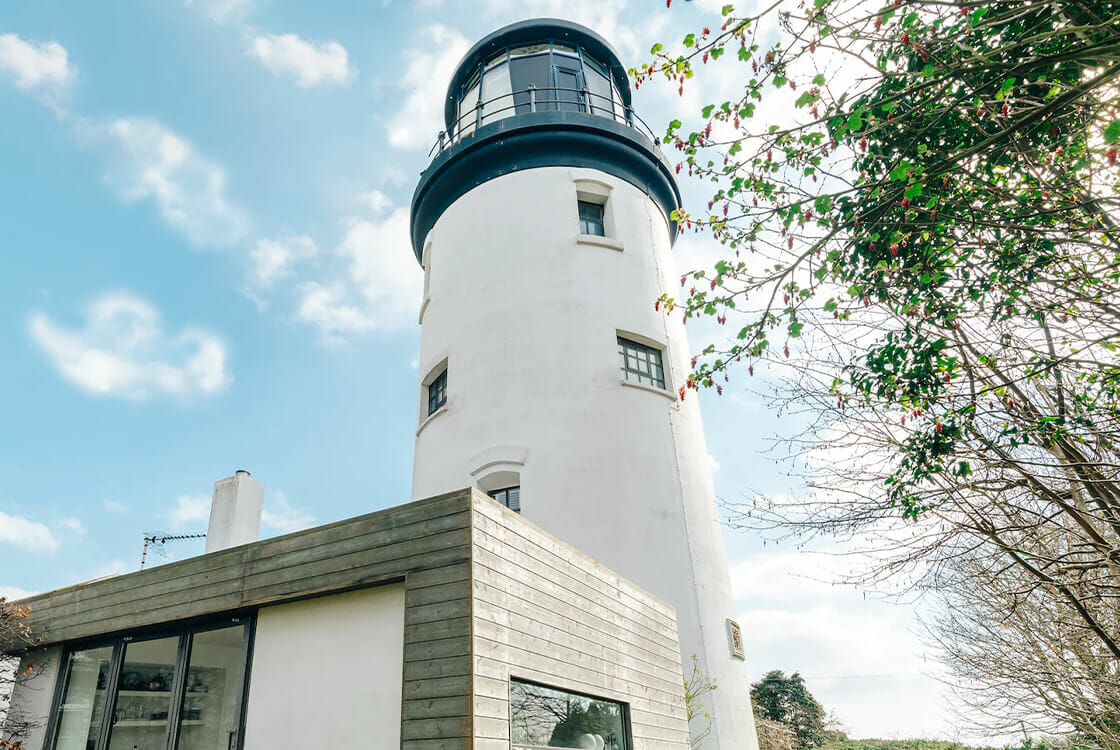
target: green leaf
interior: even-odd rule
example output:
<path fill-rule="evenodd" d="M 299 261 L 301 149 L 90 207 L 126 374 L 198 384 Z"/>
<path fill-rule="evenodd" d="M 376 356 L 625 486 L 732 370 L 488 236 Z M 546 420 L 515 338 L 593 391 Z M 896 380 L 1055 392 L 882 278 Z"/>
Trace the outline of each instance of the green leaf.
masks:
<path fill-rule="evenodd" d="M 817 96 L 810 91 L 807 91 L 802 93 L 795 103 L 796 108 L 802 108 L 816 100 Z"/>
<path fill-rule="evenodd" d="M 783 76 L 778 75 L 773 78 L 773 85 L 778 88 L 783 87 L 787 81 L 787 78 Z"/>
<path fill-rule="evenodd" d="M 817 74 L 813 79 L 813 83 L 818 86 L 825 85 L 826 80 L 823 74 Z"/>
<path fill-rule="evenodd" d="M 907 188 L 904 194 L 907 199 L 912 199 L 922 195 L 923 189 L 922 183 L 916 183 Z"/>
<path fill-rule="evenodd" d="M 673 119 L 669 125 L 669 130 L 676 130 L 682 127 L 682 122 L 677 119 Z"/>
<path fill-rule="evenodd" d="M 791 338 L 799 338 L 805 324 L 797 322 L 793 322 L 789 324 L 789 334 Z"/>
<path fill-rule="evenodd" d="M 714 104 L 710 104 L 703 107 L 702 112 L 702 116 L 705 118 L 710 118 L 714 109 L 715 105 Z"/>
<path fill-rule="evenodd" d="M 1104 138 L 1107 144 L 1115 144 L 1120 138 L 1120 120 L 1115 120 L 1104 129 Z"/>
<path fill-rule="evenodd" d="M 847 123 L 848 130 L 856 131 L 862 129 L 863 125 L 862 117 L 860 112 L 854 112 L 849 117 Z"/>
<path fill-rule="evenodd" d="M 655 43 L 650 50 L 650 55 L 655 55 L 664 49 L 663 44 L 659 43 Z M 685 42 L 687 46 L 691 46 L 688 42 L 688 38 L 687 36 Z"/>
<path fill-rule="evenodd" d="M 837 308 L 837 302 L 833 299 L 829 299 L 824 306 L 824 312 L 834 312 Z"/>

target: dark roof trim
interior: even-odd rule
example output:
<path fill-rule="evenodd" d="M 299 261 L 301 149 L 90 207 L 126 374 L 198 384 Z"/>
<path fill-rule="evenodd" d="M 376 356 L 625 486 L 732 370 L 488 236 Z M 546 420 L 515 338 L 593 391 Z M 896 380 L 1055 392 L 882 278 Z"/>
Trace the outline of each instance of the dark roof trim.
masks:
<path fill-rule="evenodd" d="M 587 27 L 561 19 L 541 18 L 517 22 L 498 29 L 477 42 L 459 62 L 448 87 L 445 102 L 445 126 L 450 130 L 457 117 L 457 103 L 459 88 L 483 61 L 502 48 L 553 40 L 567 41 L 573 45 L 583 46 L 598 62 L 607 65 L 626 105 L 631 105 L 631 94 L 627 74 L 617 52 L 606 39 Z"/>
<path fill-rule="evenodd" d="M 644 191 L 661 209 L 669 222 L 672 241 L 676 238 L 677 226 L 669 217 L 681 204 L 681 196 L 669 163 L 649 139 L 630 126 L 600 116 L 571 112 L 536 112 L 505 119 L 483 126 L 439 154 L 422 176 L 413 196 L 411 211 L 411 238 L 416 258 L 421 261 L 425 237 L 445 210 L 459 198 L 474 188 L 494 178 L 520 170 L 553 166 L 582 167 L 596 169 L 624 180 Z"/>

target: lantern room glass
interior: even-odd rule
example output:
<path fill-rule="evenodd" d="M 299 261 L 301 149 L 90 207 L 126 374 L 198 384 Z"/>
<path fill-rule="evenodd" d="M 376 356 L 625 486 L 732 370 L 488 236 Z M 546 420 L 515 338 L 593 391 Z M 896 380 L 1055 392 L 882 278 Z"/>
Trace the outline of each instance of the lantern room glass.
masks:
<path fill-rule="evenodd" d="M 517 46 L 493 53 L 473 73 L 460 88 L 457 106 L 457 121 L 452 129 L 455 140 L 470 134 L 477 128 L 511 116 L 540 111 L 565 111 L 589 113 L 622 121 L 627 121 L 619 89 L 612 80 L 607 66 L 588 54 L 587 50 L 572 44 L 548 41 Z"/>

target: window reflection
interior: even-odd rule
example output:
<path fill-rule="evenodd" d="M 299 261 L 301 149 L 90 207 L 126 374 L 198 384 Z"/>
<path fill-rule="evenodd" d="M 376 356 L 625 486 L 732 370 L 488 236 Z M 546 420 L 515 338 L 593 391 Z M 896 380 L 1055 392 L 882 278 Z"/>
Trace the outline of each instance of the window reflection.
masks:
<path fill-rule="evenodd" d="M 246 627 L 239 625 L 195 634 L 192 643 L 182 708 L 180 714 L 180 730 L 178 736 L 178 750 L 219 750 L 236 746 L 237 734 L 240 722 L 241 695 L 244 673 Z"/>
<path fill-rule="evenodd" d="M 617 702 L 589 697 L 535 684 L 510 681 L 512 743 L 516 747 L 553 747 L 577 750 L 628 750 L 628 724 L 624 705 Z"/>
<path fill-rule="evenodd" d="M 140 750 L 166 747 L 172 690 L 176 671 L 179 636 L 145 641 L 131 642 L 126 645 L 112 721 L 109 750 Z"/>
<path fill-rule="evenodd" d="M 111 646 L 75 651 L 70 654 L 66 667 L 65 690 L 59 708 L 57 737 L 55 743 L 56 750 L 90 750 L 96 745 L 103 716 L 113 650 Z"/>
<path fill-rule="evenodd" d="M 472 133 L 476 127 L 518 114 L 540 111 L 571 111 L 586 112 L 615 119 L 624 119 L 624 111 L 620 92 L 611 79 L 608 67 L 576 47 L 556 42 L 543 42 L 505 49 L 488 57 L 461 88 L 457 114 L 456 138 Z"/>

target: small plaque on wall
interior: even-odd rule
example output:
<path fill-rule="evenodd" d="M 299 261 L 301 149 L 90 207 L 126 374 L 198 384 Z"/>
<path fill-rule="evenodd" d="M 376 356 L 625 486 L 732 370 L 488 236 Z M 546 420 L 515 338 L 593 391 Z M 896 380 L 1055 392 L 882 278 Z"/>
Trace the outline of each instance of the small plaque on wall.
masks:
<path fill-rule="evenodd" d="M 740 626 L 735 620 L 726 619 L 727 629 L 730 652 L 733 657 L 745 660 L 745 653 Z"/>

